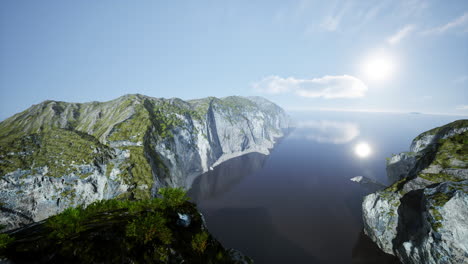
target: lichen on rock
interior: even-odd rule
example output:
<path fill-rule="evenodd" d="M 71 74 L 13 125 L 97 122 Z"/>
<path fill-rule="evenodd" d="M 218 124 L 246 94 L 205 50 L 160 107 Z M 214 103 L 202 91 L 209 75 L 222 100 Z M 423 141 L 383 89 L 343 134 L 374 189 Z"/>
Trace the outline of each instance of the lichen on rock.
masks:
<path fill-rule="evenodd" d="M 69 206 L 86 205 L 96 200 L 115 198 L 145 199 L 155 196 L 158 188 L 167 186 L 188 189 L 195 178 L 225 160 L 250 152 L 269 153 L 275 142 L 289 126 L 289 118 L 281 108 L 263 98 L 255 97 L 243 97 L 209 98 L 187 101 L 175 98 L 169 99 L 155 98 L 137 94 L 123 96 L 108 102 L 72 103 L 52 101 L 45 101 L 11 117 L 0 123 L 0 223 L 10 228 L 40 220 L 62 211 Z"/>
<path fill-rule="evenodd" d="M 388 188 L 366 196 L 363 203 L 363 216 L 365 232 L 384 252 L 398 256 L 403 263 L 464 263 L 468 257 L 468 202 L 468 120 L 460 120 L 423 133 L 413 141 L 410 152 L 396 155 L 387 162 L 387 174 L 395 182 Z"/>

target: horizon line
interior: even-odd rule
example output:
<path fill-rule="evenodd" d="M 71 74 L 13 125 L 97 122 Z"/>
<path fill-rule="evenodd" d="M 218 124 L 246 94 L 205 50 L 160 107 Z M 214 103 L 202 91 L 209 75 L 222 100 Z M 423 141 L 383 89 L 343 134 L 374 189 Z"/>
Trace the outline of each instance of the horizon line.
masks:
<path fill-rule="evenodd" d="M 412 110 L 406 111 L 397 110 L 379 109 L 357 109 L 339 108 L 335 108 L 313 107 L 286 107 L 285 105 L 284 109 L 288 111 L 294 112 L 305 111 L 313 111 L 336 112 L 352 112 L 375 113 L 382 113 L 405 114 L 415 114 L 432 115 L 455 116 L 461 116 L 468 117 L 468 114 L 452 113 L 430 112 L 416 111 Z"/>

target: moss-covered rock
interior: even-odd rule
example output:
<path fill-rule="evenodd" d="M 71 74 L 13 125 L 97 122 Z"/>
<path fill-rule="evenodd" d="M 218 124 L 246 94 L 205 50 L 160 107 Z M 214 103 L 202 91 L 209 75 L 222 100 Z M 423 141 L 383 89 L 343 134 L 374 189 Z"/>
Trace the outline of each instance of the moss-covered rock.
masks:
<path fill-rule="evenodd" d="M 188 202 L 184 192 L 180 189 L 161 189 L 159 198 L 138 201 L 120 200 L 108 200 L 96 202 L 86 207 L 69 208 L 63 212 L 40 223 L 35 224 L 0 235 L 0 255 L 16 263 L 168 263 L 252 263 L 250 259 L 244 256 L 239 260 L 233 257 L 231 251 L 227 250 L 207 232 L 203 219 L 193 203 Z M 190 224 L 186 226 L 180 225 L 178 221 L 180 213 L 190 218 Z"/>
<path fill-rule="evenodd" d="M 164 99 L 134 94 L 123 96 L 107 102 L 73 103 L 46 101 L 0 122 L 0 199 L 4 205 L 0 213 L 0 223 L 11 229 L 41 219 L 64 210 L 68 207 L 81 204 L 86 205 L 96 200 L 114 198 L 147 199 L 155 195 L 158 188 L 167 186 L 189 188 L 195 178 L 225 160 L 249 152 L 258 152 L 267 154 L 277 138 L 283 135 L 282 129 L 288 128 L 288 118 L 283 110 L 265 99 L 237 97 L 216 98 L 212 97 L 197 100 L 185 101 L 176 98 Z"/>
<path fill-rule="evenodd" d="M 438 128 L 423 133 L 413 141 L 410 152 L 402 153 L 394 156 L 387 163 L 387 173 L 390 178 L 397 181 L 387 188 L 365 197 L 363 204 L 363 215 L 366 234 L 374 241 L 387 253 L 397 255 L 403 263 L 463 263 L 468 257 L 468 227 L 465 220 L 468 216 L 468 120 L 459 120 Z"/>

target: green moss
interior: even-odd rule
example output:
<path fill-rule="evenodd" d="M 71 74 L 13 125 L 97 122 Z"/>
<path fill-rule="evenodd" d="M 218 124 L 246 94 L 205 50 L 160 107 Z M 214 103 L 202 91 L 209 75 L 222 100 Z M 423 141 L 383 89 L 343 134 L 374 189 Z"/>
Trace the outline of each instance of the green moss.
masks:
<path fill-rule="evenodd" d="M 437 232 L 442 226 L 441 220 L 442 222 L 443 218 L 439 211 L 435 208 L 431 208 L 433 209 L 430 209 L 431 214 L 433 218 L 434 219 L 430 219 L 430 222 L 433 230 Z"/>
<path fill-rule="evenodd" d="M 455 182 L 463 180 L 464 179 L 457 178 L 457 177 L 446 174 L 440 173 L 435 174 L 429 173 L 421 173 L 417 175 L 419 176 L 418 177 L 437 183 L 449 181 L 455 181 Z"/>
<path fill-rule="evenodd" d="M 129 223 L 126 228 L 126 236 L 131 237 L 144 244 L 146 244 L 156 239 L 166 245 L 171 244 L 173 239 L 171 231 L 166 225 L 166 220 L 164 215 L 160 212 L 153 212 L 155 213 L 150 213 L 143 217 L 141 217 Z"/>
<path fill-rule="evenodd" d="M 231 111 L 234 115 L 240 114 L 247 111 L 251 111 L 255 109 L 257 109 L 257 105 L 255 103 L 248 99 L 240 97 L 233 96 L 229 96 L 221 99 L 222 100 L 216 101 L 219 107 L 220 105 L 224 110 Z"/>
<path fill-rule="evenodd" d="M 403 186 L 408 180 L 407 178 L 403 178 L 384 189 L 385 192 L 394 193 L 400 190 Z"/>
<path fill-rule="evenodd" d="M 64 239 L 71 236 L 84 230 L 83 223 L 87 215 L 81 206 L 76 208 L 68 208 L 58 215 L 52 217 L 47 220 L 46 225 L 53 230 L 50 234 L 50 238 L 51 237 L 59 239 Z"/>
<path fill-rule="evenodd" d="M 442 131 L 443 130 L 450 130 L 457 129 L 461 128 L 468 127 L 468 120 L 458 120 L 443 126 L 432 129 L 423 133 L 419 135 L 414 139 L 415 141 L 420 139 L 425 136 L 430 135 L 434 135 Z"/>
<path fill-rule="evenodd" d="M 28 170 L 47 166 L 48 170 L 47 176 L 60 177 L 70 173 L 81 174 L 78 168 L 72 165 L 87 164 L 91 164 L 108 159 L 110 156 L 110 151 L 108 147 L 100 143 L 93 137 L 80 132 L 63 129 L 51 129 L 46 132 L 24 136 L 16 140 L 10 142 L 4 143 L 0 146 L 0 155 L 2 159 L 0 163 L 0 172 L 2 175 L 19 169 Z"/>
<path fill-rule="evenodd" d="M 109 135 L 108 140 L 111 141 L 125 140 L 133 142 L 143 142 L 144 136 L 149 127 L 151 123 L 149 117 L 149 115 L 143 105 L 139 104 L 135 106 L 135 114 L 128 119 L 116 125 L 113 129 L 112 133 Z"/>
<path fill-rule="evenodd" d="M 140 263 L 179 263 L 181 259 L 188 263 L 237 263 L 223 247 L 204 230 L 203 221 L 194 204 L 187 202 L 181 204 L 173 201 L 180 201 L 179 191 L 167 191 L 161 190 L 161 198 L 141 201 L 117 200 L 109 200 L 96 202 L 86 207 L 78 207 L 64 212 L 32 227 L 26 227 L 15 232 L 12 236 L 15 240 L 7 246 L 6 250 L 0 251 L 9 259 L 16 263 L 30 263 L 42 259 L 55 263 L 119 263 L 123 262 Z M 177 213 L 189 214 L 192 223 L 187 227 L 179 226 Z M 250 264 L 249 258 L 244 258 Z"/>
<path fill-rule="evenodd" d="M 209 236 L 210 235 L 206 232 L 200 232 L 202 233 L 198 233 L 193 237 L 191 242 L 192 248 L 195 252 L 202 254 L 206 249 Z"/>
<path fill-rule="evenodd" d="M 156 238 L 165 244 L 170 244 L 172 240 L 172 236 L 169 229 L 165 227 L 166 217 L 162 212 L 169 208 L 176 208 L 187 202 L 188 198 L 183 190 L 179 188 L 174 189 L 166 188 L 161 188 L 159 191 L 161 198 L 141 200 L 137 201 L 125 200 L 116 200 L 116 199 L 97 201 L 86 207 L 80 206 L 73 208 L 69 208 L 57 215 L 50 218 L 46 221 L 46 225 L 51 229 L 50 237 L 54 239 L 62 240 L 70 237 L 87 229 L 87 222 L 95 216 L 103 212 L 118 210 L 124 210 L 132 214 L 139 214 L 143 212 L 151 212 L 129 223 L 126 228 L 126 232 L 127 236 L 132 237 L 141 242 L 146 243 Z"/>
<path fill-rule="evenodd" d="M 442 228 L 442 223 L 443 218 L 439 210 L 442 207 L 449 201 L 451 197 L 450 194 L 449 194 L 442 192 L 436 192 L 431 195 L 428 196 L 427 199 L 429 202 L 429 206 L 428 210 L 430 211 L 430 216 L 432 216 L 428 219 L 431 224 L 433 229 L 437 232 L 441 226 Z M 456 191 L 456 189 L 453 189 L 452 192 Z"/>
<path fill-rule="evenodd" d="M 122 172 L 120 175 L 124 180 L 128 184 L 133 185 L 133 190 L 131 191 L 134 198 L 139 199 L 145 199 L 150 198 L 150 189 L 153 184 L 153 180 L 151 167 L 145 155 L 143 147 L 134 146 L 122 147 L 122 149 L 130 150 L 130 158 L 119 166 Z M 139 187 L 140 186 L 146 186 L 146 189 Z"/>
<path fill-rule="evenodd" d="M 435 158 L 433 163 L 441 166 L 444 168 L 467 168 L 468 164 L 468 144 L 464 143 L 468 140 L 468 132 L 465 132 L 439 141 L 439 147 Z M 459 160 L 459 165 L 451 164 L 455 160 Z M 462 163 L 465 166 L 460 166 Z"/>
<path fill-rule="evenodd" d="M 174 137 L 171 130 L 177 127 L 181 127 L 185 125 L 184 121 L 178 116 L 184 116 L 187 118 L 201 118 L 196 111 L 185 105 L 180 102 L 172 101 L 174 102 L 166 101 L 167 100 L 155 101 L 145 100 L 144 104 L 150 115 L 151 122 L 155 128 L 158 135 L 165 139 L 170 139 Z"/>
<path fill-rule="evenodd" d="M 432 206 L 441 207 L 452 198 L 445 193 L 441 192 L 437 192 L 428 197 L 431 201 Z"/>
<path fill-rule="evenodd" d="M 0 250 L 7 248 L 7 247 L 10 243 L 14 241 L 14 238 L 11 237 L 7 234 L 0 234 Z"/>
<path fill-rule="evenodd" d="M 115 166 L 113 162 L 109 162 L 106 166 L 106 176 L 108 176 L 109 177 L 114 167 Z"/>
<path fill-rule="evenodd" d="M 181 188 L 162 188 L 158 190 L 159 195 L 162 197 L 164 203 L 171 207 L 177 207 L 183 204 L 187 201 L 188 201 L 188 197 L 186 196 L 186 192 Z"/>
<path fill-rule="evenodd" d="M 67 197 L 72 199 L 73 200 L 75 198 L 76 194 L 76 190 L 74 189 L 70 189 L 68 190 L 67 190 L 63 192 L 60 194 L 62 198 L 63 197 Z"/>

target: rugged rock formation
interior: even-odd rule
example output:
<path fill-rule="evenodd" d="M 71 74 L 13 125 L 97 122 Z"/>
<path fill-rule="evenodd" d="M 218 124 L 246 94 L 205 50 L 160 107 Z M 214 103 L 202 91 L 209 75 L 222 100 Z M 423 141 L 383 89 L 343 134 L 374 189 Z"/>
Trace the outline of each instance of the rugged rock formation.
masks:
<path fill-rule="evenodd" d="M 96 200 L 124 197 L 143 199 L 154 196 L 159 187 L 165 186 L 189 188 L 196 177 L 225 160 L 245 153 L 256 152 L 267 154 L 277 138 L 282 136 L 289 123 L 288 117 L 280 107 L 260 97 L 228 97 L 219 99 L 212 97 L 198 100 L 162 99 L 138 95 L 127 95 L 108 102 L 72 103 L 46 101 L 11 117 L 0 123 L 0 224 L 13 228 L 22 224 L 40 220 L 60 212 L 69 207 L 81 204 L 86 205 Z"/>
<path fill-rule="evenodd" d="M 374 192 L 385 188 L 386 186 L 382 184 L 377 181 L 367 177 L 363 176 L 356 176 L 350 179 L 350 180 L 354 182 L 358 183 L 366 189 L 372 192 Z"/>
<path fill-rule="evenodd" d="M 67 209 L 60 214 L 29 226 L 11 231 L 0 235 L 0 263 L 161 263 L 218 263 L 245 264 L 252 263 L 252 260 L 237 251 L 231 249 L 227 250 L 215 239 L 208 233 L 202 216 L 196 209 L 195 205 L 189 202 L 183 191 L 179 189 L 162 189 L 161 198 L 136 201 L 122 200 L 105 200 L 96 202 L 85 208 L 80 207 Z"/>
<path fill-rule="evenodd" d="M 468 195 L 468 120 L 460 120 L 426 132 L 420 135 L 412 142 L 410 152 L 396 155 L 389 159 L 387 166 L 388 177 L 397 181 L 387 188 L 365 197 L 363 204 L 363 215 L 365 232 L 384 252 L 398 256 L 403 263 L 464 263 L 468 258 Z"/>

